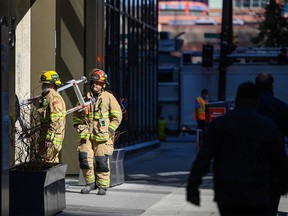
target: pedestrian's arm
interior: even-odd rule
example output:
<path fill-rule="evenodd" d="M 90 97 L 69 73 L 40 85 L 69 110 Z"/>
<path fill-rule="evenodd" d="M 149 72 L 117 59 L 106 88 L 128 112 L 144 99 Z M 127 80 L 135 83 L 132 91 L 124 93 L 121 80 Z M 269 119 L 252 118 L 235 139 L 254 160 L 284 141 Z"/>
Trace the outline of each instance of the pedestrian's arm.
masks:
<path fill-rule="evenodd" d="M 211 159 L 212 159 L 214 143 L 213 135 L 213 131 L 209 128 L 205 137 L 203 144 L 200 149 L 195 161 L 194 162 L 192 166 L 188 181 L 187 190 L 187 201 L 191 202 L 191 203 L 199 206 L 200 204 L 200 197 L 199 186 L 201 185 L 202 181 L 202 177 L 209 171 Z"/>
<path fill-rule="evenodd" d="M 195 109 L 195 112 L 196 120 L 199 120 L 199 109 Z"/>
<path fill-rule="evenodd" d="M 272 165 L 272 166 L 271 170 L 275 179 L 277 187 L 279 188 L 282 195 L 287 194 L 288 192 L 288 158 L 285 149 L 285 145 L 283 144 L 283 140 L 281 135 L 279 132 L 276 137 L 278 137 L 277 139 L 272 142 L 270 146 L 269 155 L 271 155 Z M 272 130 L 271 129 L 270 131 L 273 136 L 274 134 Z"/>
<path fill-rule="evenodd" d="M 197 100 L 195 100 L 195 107 L 194 105 L 195 113 L 195 119 L 198 120 L 199 118 L 199 110 L 200 106 Z"/>
<path fill-rule="evenodd" d="M 284 120 L 283 122 L 284 126 L 283 124 L 284 131 L 283 132 L 286 138 L 288 138 L 288 106 L 286 106 L 286 110 L 282 113 L 284 114 L 283 118 Z"/>

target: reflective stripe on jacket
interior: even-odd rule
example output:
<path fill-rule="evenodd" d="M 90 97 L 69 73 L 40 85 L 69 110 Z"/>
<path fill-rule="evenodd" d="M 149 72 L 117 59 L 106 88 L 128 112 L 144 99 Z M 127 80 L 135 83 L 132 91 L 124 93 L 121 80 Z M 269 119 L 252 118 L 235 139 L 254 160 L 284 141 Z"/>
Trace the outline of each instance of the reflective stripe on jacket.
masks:
<path fill-rule="evenodd" d="M 109 140 L 110 136 L 110 131 L 116 131 L 120 124 L 122 119 L 122 113 L 121 108 L 118 102 L 115 97 L 111 93 L 107 91 L 102 91 L 98 96 L 95 103 L 89 105 L 88 109 L 84 112 L 79 113 L 79 112 L 74 113 L 73 119 L 73 123 L 79 133 L 80 137 L 84 139 L 89 139 L 89 138 L 98 142 L 104 142 Z M 90 90 L 84 97 L 86 101 L 87 101 L 93 98 L 93 94 Z"/>
<path fill-rule="evenodd" d="M 64 139 L 65 131 L 65 127 L 66 119 L 65 121 L 66 111 L 66 106 L 64 101 L 62 97 L 56 90 L 52 89 L 50 89 L 49 93 L 42 98 L 41 108 L 38 110 L 41 116 L 41 137 L 44 136 L 43 139 L 50 141 L 55 145 L 62 145 Z"/>

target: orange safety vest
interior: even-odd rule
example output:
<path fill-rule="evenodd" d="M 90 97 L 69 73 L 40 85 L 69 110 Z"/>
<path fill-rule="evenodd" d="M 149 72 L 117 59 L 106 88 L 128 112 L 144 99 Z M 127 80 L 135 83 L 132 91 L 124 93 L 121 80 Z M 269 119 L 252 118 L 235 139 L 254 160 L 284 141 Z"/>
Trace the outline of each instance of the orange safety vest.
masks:
<path fill-rule="evenodd" d="M 207 101 L 203 99 L 203 98 L 199 96 L 200 97 L 197 97 L 195 102 L 198 103 L 200 108 L 199 109 L 199 119 L 197 119 L 196 113 L 196 109 L 194 112 L 194 119 L 197 120 L 204 120 L 206 119 L 205 110 L 205 106 L 207 103 Z"/>

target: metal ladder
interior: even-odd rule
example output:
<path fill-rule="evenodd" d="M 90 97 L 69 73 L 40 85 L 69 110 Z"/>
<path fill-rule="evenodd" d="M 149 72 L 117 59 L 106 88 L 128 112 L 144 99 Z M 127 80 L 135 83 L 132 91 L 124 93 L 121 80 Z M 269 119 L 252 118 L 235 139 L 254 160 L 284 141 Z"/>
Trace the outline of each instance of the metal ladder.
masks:
<path fill-rule="evenodd" d="M 72 87 L 73 87 L 75 93 L 79 103 L 80 104 L 76 106 L 67 110 L 66 111 L 66 115 L 77 111 L 79 112 L 85 109 L 88 105 L 92 103 L 92 104 L 96 102 L 95 98 L 90 99 L 90 100 L 85 102 L 79 87 L 78 84 L 83 83 L 87 83 L 87 79 L 84 75 L 78 80 L 73 79 L 71 80 L 66 82 L 64 85 L 57 89 L 58 92 L 60 92 Z M 17 121 L 19 121 L 20 126 L 22 129 L 22 133 L 19 133 L 18 136 L 16 143 L 17 144 L 21 142 L 21 140 L 38 130 L 41 126 L 41 124 L 35 126 L 31 128 L 27 128 L 23 122 L 19 114 L 17 118 Z M 24 100 L 18 103 L 19 109 L 20 111 L 20 107 L 23 106 L 33 104 L 37 101 L 39 101 L 42 96 L 40 95 L 35 97 Z"/>
<path fill-rule="evenodd" d="M 81 111 L 86 108 L 89 104 L 94 103 L 95 103 L 95 98 L 85 102 L 78 84 L 83 83 L 87 83 L 87 78 L 84 76 L 83 76 L 78 80 L 73 79 L 69 81 L 68 81 L 62 86 L 57 89 L 58 92 L 60 92 L 72 87 L 73 87 L 75 93 L 79 103 L 80 104 L 75 107 L 71 108 L 70 109 L 66 111 L 66 115 L 67 115 L 76 111 Z M 20 107 L 26 105 L 32 104 L 33 103 L 41 98 L 41 95 L 28 99 L 24 100 L 23 101 L 19 103 Z"/>

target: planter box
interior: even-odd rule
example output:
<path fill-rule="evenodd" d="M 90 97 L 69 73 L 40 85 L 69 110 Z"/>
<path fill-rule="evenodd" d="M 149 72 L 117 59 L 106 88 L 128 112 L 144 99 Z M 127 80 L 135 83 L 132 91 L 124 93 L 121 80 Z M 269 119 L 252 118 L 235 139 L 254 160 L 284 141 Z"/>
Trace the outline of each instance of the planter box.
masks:
<path fill-rule="evenodd" d="M 10 194 L 9 196 L 10 200 L 10 215 L 42 215 L 47 216 L 54 215 L 59 212 L 66 208 L 65 191 L 65 179 L 67 164 L 55 164 L 55 166 L 46 170 L 36 171 L 22 171 L 17 168 L 17 166 L 10 168 Z"/>

